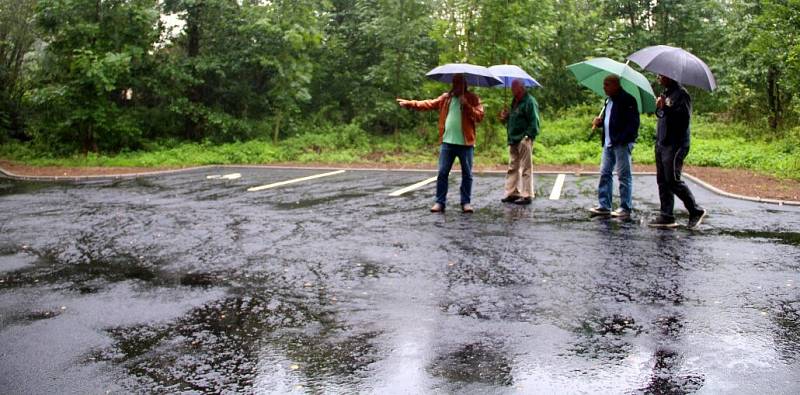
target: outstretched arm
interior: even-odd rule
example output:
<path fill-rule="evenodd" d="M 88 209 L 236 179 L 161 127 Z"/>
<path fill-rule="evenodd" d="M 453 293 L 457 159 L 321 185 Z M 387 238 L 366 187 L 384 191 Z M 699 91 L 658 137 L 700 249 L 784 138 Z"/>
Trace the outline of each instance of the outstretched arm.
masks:
<path fill-rule="evenodd" d="M 444 101 L 447 96 L 447 92 L 437 98 L 430 100 L 409 100 L 398 98 L 396 100 L 399 105 L 403 108 L 411 109 L 419 111 L 423 111 L 438 110 Z"/>

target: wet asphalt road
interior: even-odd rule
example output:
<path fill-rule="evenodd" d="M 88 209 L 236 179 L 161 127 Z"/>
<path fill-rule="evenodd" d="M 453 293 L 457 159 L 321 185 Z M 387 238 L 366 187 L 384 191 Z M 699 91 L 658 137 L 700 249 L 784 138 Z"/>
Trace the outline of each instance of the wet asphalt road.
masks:
<path fill-rule="evenodd" d="M 387 193 L 432 176 L 423 172 L 356 171 L 260 192 L 245 192 L 248 187 L 324 172 L 317 170 L 241 169 L 203 170 L 167 176 L 75 185 L 0 181 L 0 393 L 151 393 L 155 392 L 352 393 L 799 393 L 800 381 L 800 209 L 727 199 L 692 185 L 699 202 L 712 212 L 700 231 L 650 229 L 644 224 L 658 209 L 654 176 L 635 177 L 634 194 L 638 214 L 633 221 L 591 220 L 583 209 L 593 204 L 597 176 L 567 176 L 561 201 L 547 200 L 556 176 L 536 177 L 537 198 L 529 208 L 500 204 L 502 175 L 476 175 L 473 201 L 478 211 L 472 215 L 427 213 L 435 185 L 395 198 Z M 239 180 L 206 180 L 206 174 L 242 173 Z M 457 208 L 458 174 L 452 174 L 450 208 Z"/>

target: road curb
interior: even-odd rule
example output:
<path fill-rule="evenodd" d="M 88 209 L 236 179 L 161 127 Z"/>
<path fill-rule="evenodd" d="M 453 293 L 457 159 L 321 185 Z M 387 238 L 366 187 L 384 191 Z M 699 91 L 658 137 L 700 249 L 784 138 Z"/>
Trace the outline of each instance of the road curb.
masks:
<path fill-rule="evenodd" d="M 22 181 L 55 182 L 72 182 L 76 183 L 88 181 L 110 181 L 181 173 L 214 168 L 241 168 L 264 169 L 303 170 L 339 170 L 358 171 L 435 172 L 435 169 L 401 168 L 397 169 L 379 168 L 355 168 L 324 166 L 315 167 L 270 165 L 205 165 L 177 169 L 127 173 L 111 175 L 61 176 L 27 176 L 14 173 L 0 166 L 0 176 L 5 178 Z M 712 185 L 699 178 L 688 173 L 682 173 L 686 178 L 716 194 L 730 198 L 741 200 L 779 205 L 800 206 L 800 201 L 781 200 L 741 195 L 727 192 Z M 577 176 L 584 175 L 599 175 L 598 171 L 534 171 L 533 174 L 572 174 Z M 503 174 L 507 172 L 502 170 L 481 170 L 474 173 Z M 655 175 L 655 172 L 633 172 L 634 175 Z"/>
<path fill-rule="evenodd" d="M 683 173 L 683 176 L 689 179 L 707 189 L 719 195 L 731 198 L 742 200 L 764 203 L 775 204 L 779 205 L 800 206 L 800 202 L 796 201 L 772 199 L 740 195 L 724 191 L 706 182 L 699 178 L 688 173 Z"/>

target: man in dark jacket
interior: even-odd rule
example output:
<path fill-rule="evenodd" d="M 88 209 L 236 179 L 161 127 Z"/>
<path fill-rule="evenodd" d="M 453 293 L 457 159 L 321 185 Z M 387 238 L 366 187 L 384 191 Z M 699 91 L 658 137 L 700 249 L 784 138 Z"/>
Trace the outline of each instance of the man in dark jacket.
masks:
<path fill-rule="evenodd" d="M 693 194 L 681 178 L 681 174 L 684 160 L 689 151 L 690 143 L 690 124 L 692 108 L 691 97 L 684 87 L 675 81 L 665 76 L 659 75 L 658 79 L 659 83 L 665 90 L 656 102 L 658 119 L 657 128 L 657 139 L 655 149 L 655 158 L 657 169 L 657 180 L 661 207 L 659 217 L 648 225 L 653 227 L 672 228 L 677 226 L 673 213 L 674 203 L 674 196 L 678 196 L 683 202 L 689 214 L 688 228 L 693 229 L 700 225 L 707 212 L 696 204 Z"/>
<path fill-rule="evenodd" d="M 602 115 L 593 120 L 593 129 L 602 128 L 601 142 L 603 147 L 598 194 L 599 205 L 588 210 L 595 216 L 610 216 L 626 218 L 632 214 L 632 160 L 631 156 L 638 133 L 640 122 L 638 107 L 635 98 L 622 89 L 619 77 L 615 75 L 610 75 L 604 79 L 604 91 L 608 97 Z M 612 199 L 613 183 L 612 172 L 616 167 L 621 202 L 619 208 L 612 212 Z"/>

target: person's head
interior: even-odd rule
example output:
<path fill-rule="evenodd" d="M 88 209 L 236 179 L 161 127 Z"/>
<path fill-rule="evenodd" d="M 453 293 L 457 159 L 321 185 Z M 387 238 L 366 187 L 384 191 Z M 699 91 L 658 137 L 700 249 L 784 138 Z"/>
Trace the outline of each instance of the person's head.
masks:
<path fill-rule="evenodd" d="M 603 86 L 604 91 L 607 96 L 611 97 L 615 96 L 619 93 L 621 89 L 621 85 L 619 76 L 611 74 L 604 79 Z"/>
<path fill-rule="evenodd" d="M 452 79 L 452 91 L 451 89 L 452 94 L 456 96 L 460 96 L 467 91 L 467 84 L 466 80 L 462 74 L 455 74 Z"/>
<path fill-rule="evenodd" d="M 660 85 L 665 88 L 669 88 L 673 86 L 675 83 L 675 81 L 666 76 L 658 74 L 657 79 Z"/>
<path fill-rule="evenodd" d="M 519 79 L 514 79 L 512 82 L 511 90 L 514 97 L 518 100 L 522 99 L 526 92 L 525 86 L 523 81 Z"/>

